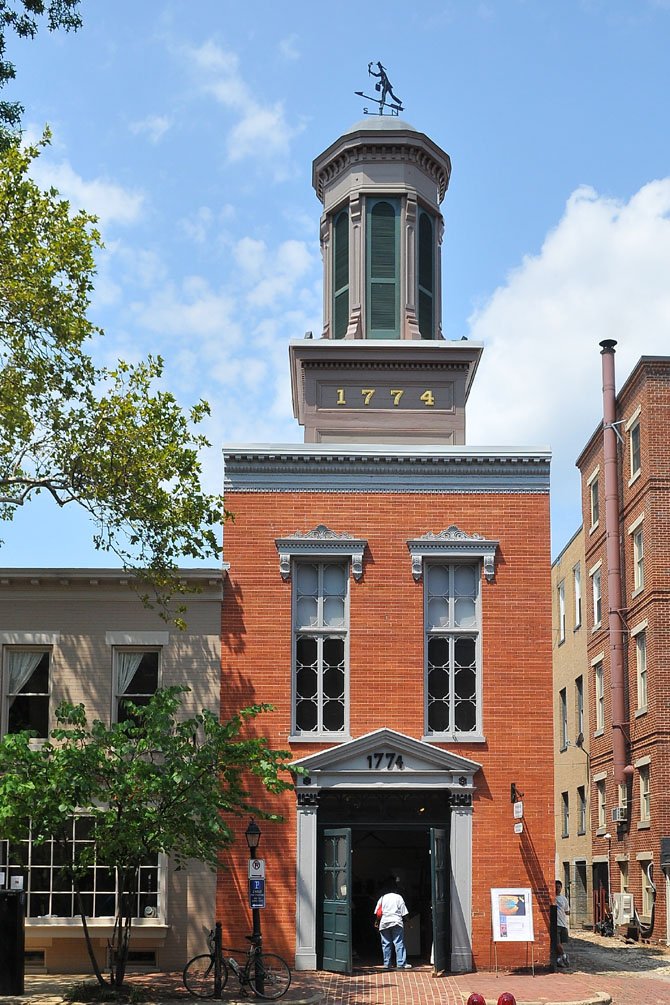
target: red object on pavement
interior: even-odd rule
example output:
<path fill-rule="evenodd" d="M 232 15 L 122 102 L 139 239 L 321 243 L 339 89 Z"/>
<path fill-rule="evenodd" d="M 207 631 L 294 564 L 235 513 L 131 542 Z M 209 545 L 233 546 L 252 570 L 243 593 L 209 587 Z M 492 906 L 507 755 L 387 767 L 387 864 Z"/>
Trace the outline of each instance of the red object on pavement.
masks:
<path fill-rule="evenodd" d="M 466 1005 L 486 1005 L 485 999 L 481 994 L 474 992 L 468 997 Z"/>
<path fill-rule="evenodd" d="M 516 1005 L 516 1000 L 513 994 L 509 992 L 504 992 L 499 996 L 497 1005 Z"/>

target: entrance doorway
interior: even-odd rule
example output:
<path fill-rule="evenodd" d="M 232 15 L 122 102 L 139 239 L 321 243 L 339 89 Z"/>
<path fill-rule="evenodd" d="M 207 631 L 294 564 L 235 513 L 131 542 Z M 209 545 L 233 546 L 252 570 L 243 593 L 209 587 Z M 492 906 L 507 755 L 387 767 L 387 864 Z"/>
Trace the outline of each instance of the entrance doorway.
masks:
<path fill-rule="evenodd" d="M 323 792 L 319 807 L 319 900 L 320 906 L 318 967 L 348 973 L 353 967 L 379 965 L 382 957 L 379 934 L 374 925 L 374 908 L 383 888 L 390 879 L 395 882 L 407 905 L 409 913 L 405 921 L 405 941 L 409 960 L 414 964 L 434 962 L 437 969 L 447 969 L 450 953 L 449 906 L 449 807 L 444 793 L 397 791 L 391 793 L 358 791 L 354 793 Z"/>

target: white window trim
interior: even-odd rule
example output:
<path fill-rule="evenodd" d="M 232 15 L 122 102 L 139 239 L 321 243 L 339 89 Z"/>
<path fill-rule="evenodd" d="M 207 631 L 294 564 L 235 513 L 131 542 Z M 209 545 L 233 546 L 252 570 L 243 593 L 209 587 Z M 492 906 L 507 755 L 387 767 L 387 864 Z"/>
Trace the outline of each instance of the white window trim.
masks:
<path fill-rule="evenodd" d="M 645 519 L 645 515 L 644 510 L 629 526 L 627 532 L 630 536 L 635 532 Z"/>
<path fill-rule="evenodd" d="M 605 714 L 604 697 L 605 693 L 604 672 L 604 661 L 599 661 L 594 668 L 594 685 L 595 707 L 595 736 L 602 735 L 605 727 Z M 602 668 L 600 675 L 596 672 L 598 667 Z M 600 678 L 601 686 L 599 690 L 598 682 Z M 602 717 L 598 714 L 602 708 Z"/>
<path fill-rule="evenodd" d="M 557 590 L 558 594 L 558 620 L 559 624 L 558 637 L 558 645 L 565 643 L 566 633 L 566 615 L 565 592 L 565 581 L 564 579 L 559 582 Z"/>
<path fill-rule="evenodd" d="M 114 647 L 126 647 L 149 648 L 164 647 L 168 645 L 170 637 L 169 632 L 131 631 L 108 631 L 105 635 L 105 641 L 107 646 Z"/>
<path fill-rule="evenodd" d="M 640 633 L 644 631 L 648 628 L 648 621 L 649 620 L 645 619 L 630 630 L 630 636 L 634 638 L 636 636 Z"/>
<path fill-rule="evenodd" d="M 629 488 L 640 476 L 641 472 L 641 458 L 640 465 L 634 472 L 632 469 L 632 440 L 631 435 L 634 428 L 640 424 L 639 421 L 641 413 L 641 405 L 638 406 L 624 426 L 624 430 L 628 435 L 628 448 L 629 464 L 631 471 L 631 475 L 628 481 Z"/>
<path fill-rule="evenodd" d="M 581 563 L 577 563 L 572 569 L 573 577 L 574 622 L 574 630 L 580 628 L 582 623 L 582 611 L 583 601 L 581 575 Z"/>
<path fill-rule="evenodd" d="M 598 630 L 602 625 L 602 606 L 603 596 L 601 567 L 602 569 L 602 560 L 599 560 L 589 571 L 589 575 L 591 582 L 591 603 L 593 619 L 592 631 Z M 599 581 L 600 585 L 599 591 L 600 611 L 600 617 L 596 621 L 595 586 L 595 576 L 600 573 Z"/>
<path fill-rule="evenodd" d="M 607 771 L 603 771 L 593 775 L 592 780 L 595 783 L 602 781 L 607 779 Z"/>
<path fill-rule="evenodd" d="M 335 744 L 351 740 L 350 725 L 350 602 L 351 592 L 348 585 L 349 570 L 345 568 L 345 581 L 347 585 L 345 597 L 345 627 L 343 633 L 345 637 L 344 656 L 345 664 L 344 715 L 343 730 L 339 732 L 314 731 L 298 733 L 296 723 L 296 629 L 295 625 L 297 593 L 293 589 L 291 600 L 291 731 L 287 741 L 292 743 L 325 742 Z M 339 552 L 333 555 L 315 555 L 299 553 L 298 560 L 307 563 L 326 564 L 331 561 L 336 563 L 343 557 Z M 292 576 L 296 558 L 291 563 L 290 576 Z"/>
<path fill-rule="evenodd" d="M 651 765 L 651 756 L 648 755 L 638 759 L 634 763 L 634 767 L 637 769 Z"/>
<path fill-rule="evenodd" d="M 60 632 L 44 631 L 4 631 L 0 633 L 0 645 L 17 646 L 56 646 L 60 641 Z"/>
<path fill-rule="evenodd" d="M 635 660 L 636 682 L 636 700 L 637 706 L 635 712 L 636 717 L 647 712 L 648 704 L 648 673 L 646 636 L 645 631 L 647 624 L 645 619 L 644 628 L 639 626 L 631 633 L 631 637 L 635 643 Z M 645 636 L 644 644 L 645 698 L 644 703 L 640 704 L 640 684 L 641 678 L 639 662 L 639 658 L 640 648 L 638 644 L 638 636 Z"/>
<path fill-rule="evenodd" d="M 599 464 L 587 479 L 586 483 L 589 497 L 589 515 L 590 523 L 589 534 L 591 534 L 599 527 L 599 517 L 600 513 L 598 511 L 598 518 L 593 522 L 593 506 L 592 485 L 595 480 L 599 478 L 600 469 Z"/>
<path fill-rule="evenodd" d="M 637 407 L 625 424 L 624 429 L 628 433 L 639 418 L 641 414 L 641 405 L 638 405 Z"/>

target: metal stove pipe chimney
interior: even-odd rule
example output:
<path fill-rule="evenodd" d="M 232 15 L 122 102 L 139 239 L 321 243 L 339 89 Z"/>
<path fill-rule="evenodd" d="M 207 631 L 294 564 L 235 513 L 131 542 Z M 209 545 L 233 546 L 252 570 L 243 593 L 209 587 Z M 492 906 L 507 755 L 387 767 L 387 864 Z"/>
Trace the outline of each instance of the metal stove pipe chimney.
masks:
<path fill-rule="evenodd" d="M 605 340 L 600 343 L 602 351 L 603 411 L 603 442 L 605 485 L 605 522 L 608 601 L 608 622 L 610 657 L 612 741 L 613 751 L 614 780 L 621 785 L 626 782 L 627 746 L 626 735 L 627 731 L 624 668 L 624 620 L 622 594 L 618 461 L 616 419 L 615 371 L 614 360 L 616 340 Z"/>

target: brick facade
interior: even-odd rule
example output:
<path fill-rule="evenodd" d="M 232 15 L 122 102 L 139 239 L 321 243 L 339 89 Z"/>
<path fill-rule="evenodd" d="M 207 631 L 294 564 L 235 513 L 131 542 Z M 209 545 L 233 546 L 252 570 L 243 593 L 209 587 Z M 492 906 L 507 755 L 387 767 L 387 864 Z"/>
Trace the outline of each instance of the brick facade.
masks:
<path fill-rule="evenodd" d="M 665 943 L 668 939 L 666 879 L 661 869 L 661 840 L 670 836 L 670 805 L 666 797 L 670 775 L 669 716 L 666 698 L 670 681 L 670 542 L 669 493 L 670 443 L 667 432 L 670 415 L 670 358 L 642 357 L 617 396 L 617 421 L 622 440 L 618 448 L 620 515 L 619 537 L 621 545 L 625 639 L 624 654 L 628 739 L 628 820 L 622 824 L 612 822 L 611 810 L 621 802 L 612 769 L 610 655 L 607 627 L 608 591 L 605 539 L 602 433 L 595 432 L 577 461 L 581 475 L 587 570 L 602 562 L 602 623 L 594 626 L 591 583 L 587 581 L 586 603 L 588 638 L 588 663 L 593 678 L 593 662 L 603 653 L 604 681 L 604 728 L 598 731 L 595 716 L 595 693 L 591 686 L 591 776 L 605 783 L 607 816 L 599 825 L 594 787 L 592 791 L 592 824 L 594 835 L 594 855 L 609 861 L 612 892 L 625 888 L 632 894 L 646 934 Z M 638 701 L 638 639 L 646 640 L 647 703 L 640 708 Z M 643 904 L 643 873 L 650 861 L 654 865 L 653 880 L 657 887 L 653 931 L 649 903 Z M 600 518 L 597 526 L 592 526 L 589 478 L 599 468 Z M 634 535 L 640 530 L 643 544 L 643 585 L 636 586 Z M 639 470 L 631 470 L 631 429 L 639 423 Z M 647 770 L 650 783 L 650 814 L 641 807 L 641 775 Z"/>
<path fill-rule="evenodd" d="M 324 743 L 289 742 L 291 723 L 291 583 L 280 578 L 275 539 L 322 524 L 368 540 L 362 581 L 350 583 L 350 733 L 355 738 L 383 725 L 418 738 L 424 734 L 424 673 L 423 584 L 413 581 L 406 541 L 450 525 L 500 541 L 494 582 L 482 580 L 483 710 L 485 742 L 452 744 L 454 752 L 484 765 L 474 779 L 472 940 L 475 966 L 489 966 L 491 924 L 490 887 L 531 886 L 535 896 L 536 961 L 548 962 L 547 914 L 553 869 L 552 733 L 548 714 L 551 701 L 548 494 L 477 494 L 328 492 L 239 493 L 228 489 L 226 499 L 236 518 L 225 530 L 225 560 L 231 565 L 224 593 L 222 644 L 222 715 L 228 715 L 241 704 L 270 701 L 276 709 L 258 724 L 278 746 L 291 748 L 297 759 L 325 747 Z M 291 956 L 295 945 L 295 794 L 264 808 L 281 809 L 284 823 L 263 825 L 262 852 L 268 863 L 268 905 L 263 918 L 265 931 L 271 931 L 272 947 Z M 250 925 L 245 886 L 239 863 L 225 862 L 231 867 L 220 875 L 218 903 L 227 938 L 237 942 Z M 524 835 L 514 835 L 509 785 L 514 781 L 524 794 Z M 499 946 L 500 962 L 525 962 L 524 949 Z"/>

